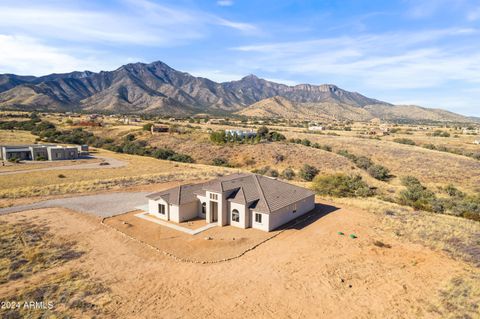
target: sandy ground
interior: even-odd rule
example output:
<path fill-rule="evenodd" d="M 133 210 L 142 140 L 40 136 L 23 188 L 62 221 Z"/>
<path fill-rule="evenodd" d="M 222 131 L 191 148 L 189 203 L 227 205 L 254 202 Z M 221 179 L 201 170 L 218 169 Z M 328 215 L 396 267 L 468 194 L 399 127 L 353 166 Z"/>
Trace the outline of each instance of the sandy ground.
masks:
<path fill-rule="evenodd" d="M 434 311 L 439 289 L 454 276 L 462 275 L 469 266 L 418 245 L 398 242 L 377 229 L 379 222 L 374 215 L 362 211 L 338 209 L 310 223 L 284 232 L 240 258 L 227 262 L 204 265 L 178 262 L 126 237 L 114 230 L 101 224 L 99 218 L 58 208 L 50 208 L 0 216 L 0 220 L 11 222 L 25 217 L 48 224 L 57 237 L 76 241 L 86 253 L 79 259 L 70 262 L 71 266 L 101 280 L 110 287 L 114 304 L 108 306 L 109 317 L 114 318 L 345 318 L 436 318 L 444 316 Z M 10 294 L 17 282 L 0 285 L 0 298 Z M 381 248 L 373 245 L 373 240 L 381 240 L 392 248 Z M 185 245 L 183 238 L 178 238 L 179 245 Z M 354 232 L 358 239 L 347 237 Z M 341 230 L 346 236 L 337 235 Z"/>

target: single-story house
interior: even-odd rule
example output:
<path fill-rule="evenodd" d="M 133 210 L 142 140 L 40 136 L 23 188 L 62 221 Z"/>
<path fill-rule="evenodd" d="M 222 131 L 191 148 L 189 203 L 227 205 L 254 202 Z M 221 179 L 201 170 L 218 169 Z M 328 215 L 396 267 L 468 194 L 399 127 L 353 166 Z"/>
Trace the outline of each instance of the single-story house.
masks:
<path fill-rule="evenodd" d="M 32 144 L 30 145 L 0 145 L 0 160 L 8 160 L 12 159 L 25 160 L 54 160 L 75 159 L 79 158 L 79 155 L 88 155 L 88 145 L 70 146 L 62 146 L 50 144 Z"/>
<path fill-rule="evenodd" d="M 148 207 L 149 213 L 161 219 L 178 223 L 197 218 L 205 218 L 207 223 L 216 223 L 220 226 L 229 225 L 242 228 L 253 228 L 265 231 L 271 231 L 300 216 L 314 209 L 315 205 L 315 194 L 310 190 L 271 178 L 256 174 L 238 173 L 215 179 L 205 183 L 184 185 L 148 195 L 147 196 L 149 202 Z"/>

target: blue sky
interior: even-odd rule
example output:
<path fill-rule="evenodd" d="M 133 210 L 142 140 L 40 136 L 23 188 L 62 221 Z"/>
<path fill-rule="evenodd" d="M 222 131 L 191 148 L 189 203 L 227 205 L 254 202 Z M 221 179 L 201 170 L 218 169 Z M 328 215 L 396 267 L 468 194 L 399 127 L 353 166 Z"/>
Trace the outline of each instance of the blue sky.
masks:
<path fill-rule="evenodd" d="M 315 84 L 332 83 L 350 91 L 357 91 L 367 96 L 394 103 L 443 108 L 463 114 L 480 116 L 480 1 L 454 0 L 343 1 L 237 0 L 171 1 L 137 0 L 73 1 L 64 0 L 24 1 L 0 0 L 0 73 L 10 73 L 39 75 L 77 70 L 111 70 L 130 62 L 150 62 L 160 60 L 179 70 L 219 81 L 235 80 L 249 74 L 288 84 L 309 83 Z"/>

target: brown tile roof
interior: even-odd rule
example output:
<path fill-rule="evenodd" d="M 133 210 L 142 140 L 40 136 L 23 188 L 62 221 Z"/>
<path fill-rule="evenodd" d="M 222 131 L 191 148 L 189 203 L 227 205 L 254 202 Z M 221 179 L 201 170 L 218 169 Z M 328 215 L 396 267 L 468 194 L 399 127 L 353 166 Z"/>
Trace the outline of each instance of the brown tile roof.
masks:
<path fill-rule="evenodd" d="M 250 174 L 240 173 L 226 176 L 201 184 L 194 184 L 176 187 L 162 192 L 152 194 L 146 197 L 153 199 L 162 198 L 171 204 L 178 205 L 196 200 L 195 194 L 203 194 L 207 191 L 219 193 L 226 193 L 227 199 L 232 202 L 246 205 L 251 209 L 265 213 L 269 213 L 294 203 L 309 196 L 315 194 L 310 190 L 281 181 L 256 174 Z"/>
<path fill-rule="evenodd" d="M 197 199 L 195 193 L 196 191 L 201 190 L 203 184 L 188 184 L 179 186 L 159 192 L 147 195 L 147 198 L 155 200 L 161 198 L 170 204 L 179 205 L 191 202 Z"/>

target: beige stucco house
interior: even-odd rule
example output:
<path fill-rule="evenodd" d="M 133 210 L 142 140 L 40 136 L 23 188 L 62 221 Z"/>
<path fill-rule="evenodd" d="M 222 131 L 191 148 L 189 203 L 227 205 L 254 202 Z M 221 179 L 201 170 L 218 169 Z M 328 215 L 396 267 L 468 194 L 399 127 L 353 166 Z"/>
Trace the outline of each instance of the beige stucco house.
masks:
<path fill-rule="evenodd" d="M 314 209 L 315 204 L 314 193 L 310 190 L 281 181 L 260 175 L 254 174 L 234 174 L 212 180 L 205 183 L 184 185 L 148 195 L 149 205 L 149 213 L 161 219 L 179 223 L 196 218 L 205 218 L 207 223 L 216 223 L 220 226 L 230 225 L 241 228 L 254 228 L 266 231 L 271 231 L 296 218 Z"/>

